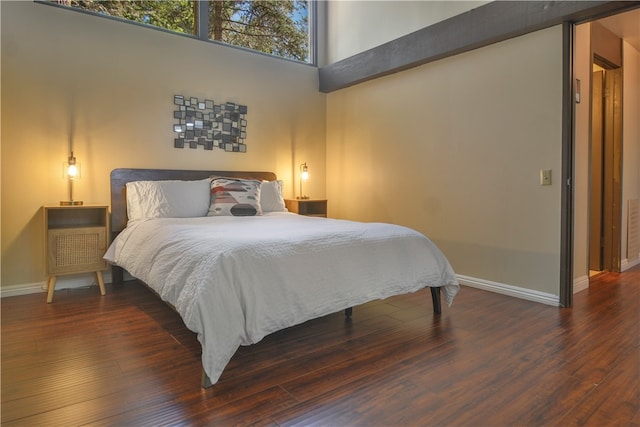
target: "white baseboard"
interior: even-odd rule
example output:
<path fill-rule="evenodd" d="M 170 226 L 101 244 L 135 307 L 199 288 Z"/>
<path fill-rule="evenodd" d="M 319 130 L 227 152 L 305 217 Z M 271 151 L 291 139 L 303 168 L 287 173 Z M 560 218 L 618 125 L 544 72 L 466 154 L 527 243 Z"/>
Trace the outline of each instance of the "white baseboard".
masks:
<path fill-rule="evenodd" d="M 559 306 L 559 297 L 555 295 L 533 290 L 461 275 L 457 275 L 459 282 L 464 285 L 497 293 L 554 306 Z M 57 278 L 56 285 L 56 290 L 63 289 L 80 288 L 94 285 L 97 286 L 95 275 L 90 273 L 85 275 L 67 276 L 61 276 Z M 46 281 L 33 283 L 17 285 L 3 286 L 0 290 L 0 298 L 36 293 L 41 292 L 46 292 Z M 574 280 L 574 293 L 589 288 L 589 280 L 588 275 Z M 623 260 L 621 270 L 624 271 L 640 264 L 640 260 L 636 260 L 629 262 Z M 102 273 L 105 283 L 111 283 L 111 272 L 108 270 Z M 133 279 L 126 271 L 124 280 Z"/>
<path fill-rule="evenodd" d="M 626 259 L 622 260 L 621 265 L 621 272 L 623 272 L 636 266 L 636 265 L 640 265 L 640 253 L 637 259 L 631 260 Z"/>
<path fill-rule="evenodd" d="M 57 276 L 55 290 L 81 288 L 91 286 L 97 286 L 97 279 L 94 273 L 88 273 L 79 275 Z M 16 285 L 3 286 L 0 290 L 0 298 L 43 292 L 47 292 L 47 281 L 33 283 Z M 103 272 L 103 279 L 105 283 L 111 283 L 111 270 L 107 270 Z"/>
<path fill-rule="evenodd" d="M 45 292 L 46 282 L 36 282 L 38 283 L 24 284 L 16 285 L 4 286 L 0 289 L 0 298 L 31 294 L 36 293 Z"/>
<path fill-rule="evenodd" d="M 574 278 L 573 289 L 573 294 L 589 288 L 589 277 L 590 276 L 586 275 L 579 278 L 575 279 Z"/>
<path fill-rule="evenodd" d="M 506 295 L 518 298 L 532 301 L 554 306 L 560 306 L 559 296 L 545 293 L 529 289 L 514 286 L 461 275 L 456 275 L 460 283 L 460 284 L 476 288 Z"/>

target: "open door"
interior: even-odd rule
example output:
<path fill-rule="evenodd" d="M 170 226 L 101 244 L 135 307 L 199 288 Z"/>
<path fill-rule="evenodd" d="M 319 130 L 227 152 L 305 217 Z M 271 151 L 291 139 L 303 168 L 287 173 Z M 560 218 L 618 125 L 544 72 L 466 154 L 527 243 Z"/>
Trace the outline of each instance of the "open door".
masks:
<path fill-rule="evenodd" d="M 590 175 L 589 242 L 589 268 L 592 273 L 607 271 L 619 272 L 621 260 L 622 182 L 622 83 L 621 68 L 595 55 L 594 70 L 592 77 Z"/>
<path fill-rule="evenodd" d="M 589 271 L 598 272 L 604 270 L 603 257 L 604 248 L 603 223 L 603 203 L 604 155 L 603 148 L 604 144 L 603 137 L 603 106 L 604 70 L 600 69 L 592 73 L 592 105 L 590 165 L 590 194 L 589 217 Z"/>

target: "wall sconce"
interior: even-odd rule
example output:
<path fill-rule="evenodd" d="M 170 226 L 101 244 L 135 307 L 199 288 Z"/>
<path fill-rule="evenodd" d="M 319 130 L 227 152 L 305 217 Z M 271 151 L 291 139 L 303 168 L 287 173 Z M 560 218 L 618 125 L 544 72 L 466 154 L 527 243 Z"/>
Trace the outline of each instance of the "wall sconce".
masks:
<path fill-rule="evenodd" d="M 63 178 L 68 179 L 69 183 L 69 200 L 60 202 L 60 206 L 68 206 L 83 205 L 83 201 L 77 201 L 73 199 L 73 181 L 80 178 L 80 165 L 74 156 L 73 152 L 72 150 L 68 160 L 69 162 L 63 163 Z"/>
<path fill-rule="evenodd" d="M 309 199 L 309 196 L 303 195 L 303 182 L 307 181 L 309 178 L 308 168 L 306 162 L 300 165 L 300 193 L 299 197 L 296 198 L 299 199 Z"/>

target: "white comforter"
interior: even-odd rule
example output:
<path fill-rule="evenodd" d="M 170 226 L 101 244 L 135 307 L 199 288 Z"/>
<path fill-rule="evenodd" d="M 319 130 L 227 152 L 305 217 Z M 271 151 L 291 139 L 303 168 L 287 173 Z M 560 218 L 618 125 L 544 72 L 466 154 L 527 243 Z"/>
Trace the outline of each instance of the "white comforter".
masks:
<path fill-rule="evenodd" d="M 424 235 L 405 227 L 379 223 L 363 223 L 341 220 L 307 217 L 289 213 L 275 213 L 256 217 L 211 217 L 149 220 L 130 224 L 114 241 L 104 257 L 110 262 L 120 266 L 151 287 L 166 301 L 175 307 L 190 330 L 196 332 L 203 349 L 202 358 L 203 368 L 213 384 L 218 380 L 224 368 L 239 346 L 256 343 L 269 333 L 321 316 L 373 300 L 415 291 L 428 286 L 442 286 L 446 302 L 450 305 L 459 288 L 451 266 L 440 250 Z"/>

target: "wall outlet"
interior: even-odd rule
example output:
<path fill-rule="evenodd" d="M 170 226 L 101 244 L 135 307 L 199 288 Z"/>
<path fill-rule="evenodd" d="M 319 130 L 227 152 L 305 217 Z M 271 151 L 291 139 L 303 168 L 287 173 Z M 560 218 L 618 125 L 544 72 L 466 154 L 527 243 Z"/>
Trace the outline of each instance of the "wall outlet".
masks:
<path fill-rule="evenodd" d="M 541 170 L 540 173 L 540 185 L 551 185 L 552 183 L 552 170 Z"/>

